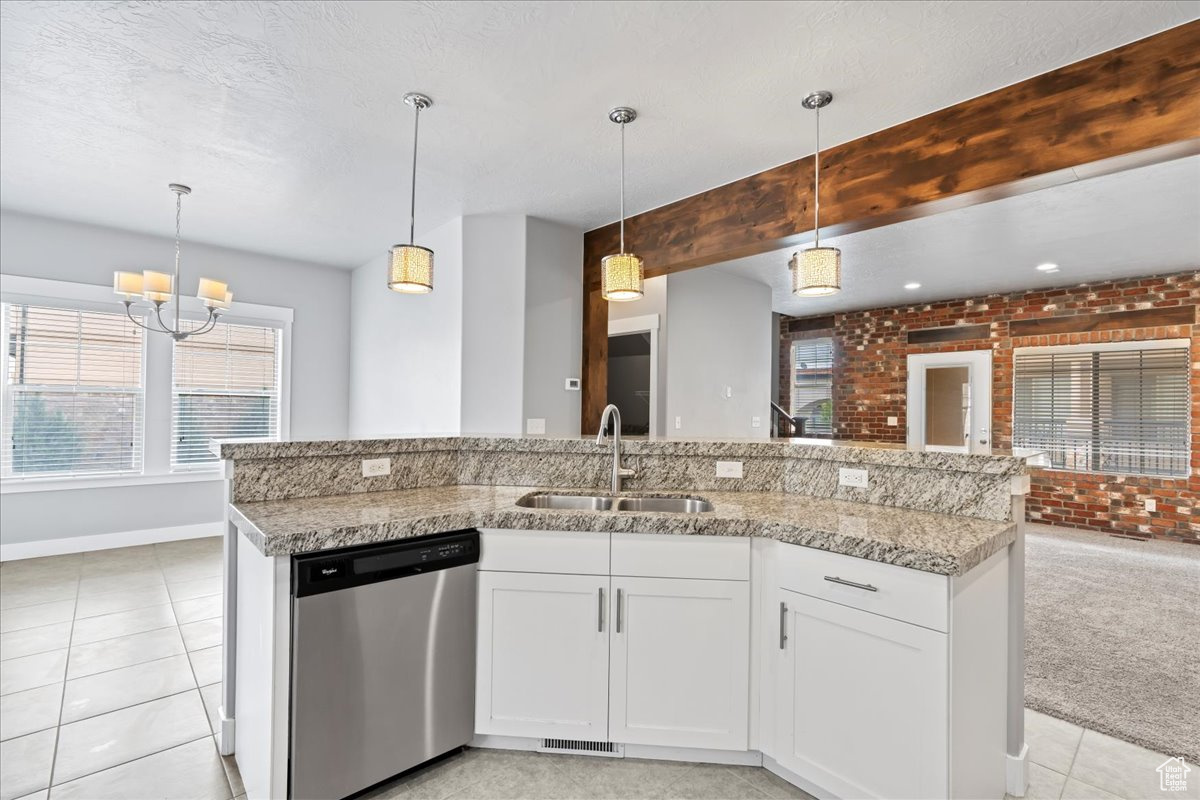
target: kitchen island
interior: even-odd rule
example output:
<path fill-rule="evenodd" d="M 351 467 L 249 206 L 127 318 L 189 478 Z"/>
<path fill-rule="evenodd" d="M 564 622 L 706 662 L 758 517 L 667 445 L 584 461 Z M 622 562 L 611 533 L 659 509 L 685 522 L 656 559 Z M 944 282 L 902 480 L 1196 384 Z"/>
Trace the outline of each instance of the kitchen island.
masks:
<path fill-rule="evenodd" d="M 544 486 L 576 494 L 603 483 L 604 449 L 574 440 L 422 439 L 361 442 L 226 445 L 230 508 L 227 643 L 221 747 L 235 751 L 250 797 L 287 795 L 292 556 L 467 529 L 481 529 L 475 746 L 534 749 L 562 741 L 615 748 L 621 755 L 763 765 L 809 792 L 825 796 L 1002 797 L 1006 788 L 1022 790 L 1023 734 L 1012 727 L 1013 644 L 1021 623 L 1011 614 L 1021 578 L 1019 509 L 1027 482 L 1021 459 L 739 443 L 630 443 L 640 482 L 631 495 L 696 495 L 713 504 L 705 513 L 525 509 L 517 501 Z M 382 457 L 401 465 L 407 489 L 353 477 L 362 460 Z M 870 471 L 873 484 L 849 494 L 828 478 L 849 463 Z M 548 619 L 593 631 L 565 647 L 562 636 L 543 629 Z M 745 479 L 712 478 L 716 459 L 740 460 Z M 514 486 L 489 482 L 511 476 L 539 479 Z"/>

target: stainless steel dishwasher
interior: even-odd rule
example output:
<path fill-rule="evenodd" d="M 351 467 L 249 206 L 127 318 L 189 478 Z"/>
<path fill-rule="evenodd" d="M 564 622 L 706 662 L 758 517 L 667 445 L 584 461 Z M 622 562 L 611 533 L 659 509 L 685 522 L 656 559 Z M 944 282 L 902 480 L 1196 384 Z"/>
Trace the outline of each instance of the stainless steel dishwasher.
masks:
<path fill-rule="evenodd" d="M 297 800 L 339 800 L 465 744 L 473 737 L 478 531 L 469 530 L 293 558 L 289 792 Z"/>

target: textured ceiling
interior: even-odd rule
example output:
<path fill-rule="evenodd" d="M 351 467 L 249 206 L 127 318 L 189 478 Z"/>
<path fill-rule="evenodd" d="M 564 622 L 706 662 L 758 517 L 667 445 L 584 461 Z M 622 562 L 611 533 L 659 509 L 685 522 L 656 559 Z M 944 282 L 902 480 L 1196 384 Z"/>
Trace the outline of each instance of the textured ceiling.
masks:
<path fill-rule="evenodd" d="M 827 298 L 798 298 L 792 294 L 787 264 L 792 249 L 726 262 L 713 268 L 771 285 L 773 310 L 801 316 L 974 296 L 982 294 L 1069 285 L 1087 281 L 1200 269 L 1200 155 L 1089 179 L 879 228 L 821 241 L 843 250 L 843 291 Z M 1048 262 L 1060 265 L 1057 273 L 1038 272 L 1035 266 Z M 909 281 L 922 284 L 916 291 L 902 288 Z"/>
<path fill-rule="evenodd" d="M 629 210 L 642 211 L 810 153 L 811 117 L 798 103 L 810 88 L 830 88 L 838 98 L 823 117 L 824 141 L 835 145 L 1195 18 L 1194 2 L 623 2 L 617 3 L 409 2 L 6 2 L 0 4 L 0 204 L 13 209 L 155 233 L 170 233 L 172 198 L 164 184 L 179 180 L 195 187 L 183 220 L 189 239 L 352 267 L 376 255 L 406 234 L 412 112 L 399 99 L 405 91 L 426 91 L 436 103 L 423 117 L 418 216 L 419 232 L 464 213 L 525 213 L 589 229 L 616 218 L 617 133 L 605 115 L 614 104 L 634 105 L 641 115 L 628 132 Z"/>

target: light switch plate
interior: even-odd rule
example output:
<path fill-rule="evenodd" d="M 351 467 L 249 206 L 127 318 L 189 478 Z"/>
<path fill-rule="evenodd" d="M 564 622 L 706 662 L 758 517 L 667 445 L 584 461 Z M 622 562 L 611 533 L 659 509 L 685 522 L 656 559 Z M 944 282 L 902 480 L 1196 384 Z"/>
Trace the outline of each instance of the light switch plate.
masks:
<path fill-rule="evenodd" d="M 363 477 L 369 477 L 386 476 L 390 474 L 390 458 L 377 458 L 375 459 L 364 459 L 362 462 L 362 473 Z"/>
<path fill-rule="evenodd" d="M 545 434 L 546 430 L 546 420 L 543 418 L 528 418 L 526 425 L 526 433 L 536 435 L 541 434 Z"/>
<path fill-rule="evenodd" d="M 681 416 L 676 416 L 674 420 L 674 425 L 675 429 L 682 429 L 682 420 Z"/>
<path fill-rule="evenodd" d="M 839 468 L 839 485 L 866 489 L 868 486 L 868 471 L 864 469 L 859 469 Z"/>
<path fill-rule="evenodd" d="M 898 417 L 894 416 L 888 416 L 887 419 L 887 424 L 890 426 L 898 426 Z"/>
<path fill-rule="evenodd" d="M 716 477 L 741 479 L 743 476 L 743 462 L 737 461 L 716 461 Z"/>

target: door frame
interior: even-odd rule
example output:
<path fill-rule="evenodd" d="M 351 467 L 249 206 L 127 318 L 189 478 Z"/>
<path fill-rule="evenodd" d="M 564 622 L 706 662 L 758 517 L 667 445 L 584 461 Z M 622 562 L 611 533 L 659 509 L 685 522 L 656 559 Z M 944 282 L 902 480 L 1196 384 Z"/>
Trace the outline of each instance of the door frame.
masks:
<path fill-rule="evenodd" d="M 974 454 L 991 454 L 993 437 L 992 412 L 993 351 L 989 348 L 979 350 L 913 354 L 907 355 L 907 378 L 906 411 L 907 427 L 906 444 L 908 449 L 920 451 L 963 452 Z M 969 369 L 971 391 L 970 436 L 964 448 L 946 446 L 925 447 L 925 373 L 928 368 L 954 367 L 963 365 Z"/>
<path fill-rule="evenodd" d="M 608 323 L 608 337 L 640 333 L 650 333 L 649 420 L 649 438 L 656 438 L 659 434 L 659 399 L 658 395 L 659 371 L 659 314 L 650 314 L 641 316 L 618 319 L 610 319 Z"/>

